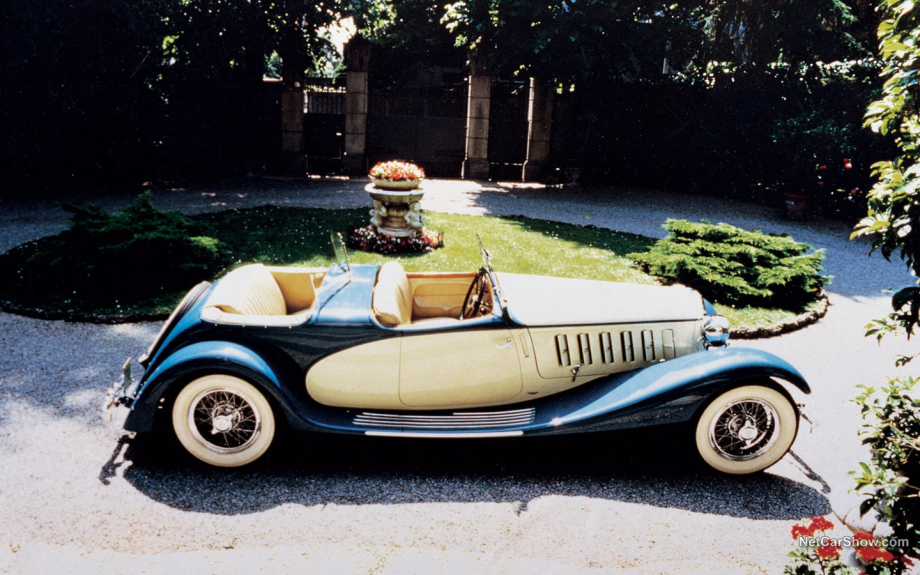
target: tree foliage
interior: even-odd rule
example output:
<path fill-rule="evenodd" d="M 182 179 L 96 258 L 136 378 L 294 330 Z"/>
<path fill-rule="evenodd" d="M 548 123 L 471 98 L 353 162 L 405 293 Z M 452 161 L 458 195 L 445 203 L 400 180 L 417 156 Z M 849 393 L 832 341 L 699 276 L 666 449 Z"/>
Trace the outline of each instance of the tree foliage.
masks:
<path fill-rule="evenodd" d="M 261 82 L 263 72 L 295 83 L 306 69 L 329 68 L 328 25 L 351 14 L 364 35 L 382 47 L 371 60 L 380 77 L 397 77 L 413 61 L 418 66 L 459 68 L 471 52 L 475 61 L 497 76 L 537 75 L 567 90 L 576 89 L 584 105 L 574 112 L 576 118 L 618 120 L 610 94 L 621 85 L 634 86 L 638 95 L 650 85 L 685 88 L 663 111 L 676 117 L 673 130 L 709 129 L 710 125 L 683 121 L 686 109 L 693 111 L 695 90 L 731 88 L 753 65 L 769 83 L 783 71 L 800 72 L 796 64 L 858 56 L 867 22 L 872 21 L 869 0 L 548 0 L 461 0 L 448 4 L 429 0 L 173 0 L 50 0 L 41 3 L 5 2 L 0 38 L 5 57 L 0 65 L 5 164 L 0 169 L 8 188 L 122 181 L 127 177 L 174 179 L 248 173 L 265 164 L 280 137 L 265 126 L 277 125 L 277 104 Z M 589 142 L 582 127 L 574 138 L 576 149 L 607 149 L 606 142 Z M 731 124 L 734 113 L 751 121 L 760 110 L 741 108 L 712 123 Z M 648 135 L 669 143 L 663 130 L 643 130 Z M 603 120 L 595 128 L 616 137 Z"/>
<path fill-rule="evenodd" d="M 50 0 L 43 2 L 3 2 L 3 17 L 0 21 L 0 85 L 0 131 L 3 135 L 0 173 L 7 191 L 20 187 L 57 185 L 89 180 L 101 183 L 117 180 L 134 170 L 146 171 L 155 142 L 150 129 L 162 115 L 162 99 L 151 83 L 156 79 L 165 29 L 160 10 L 161 4 L 153 0 L 140 0 L 128 3 L 117 0 Z"/>
<path fill-rule="evenodd" d="M 777 62 L 792 64 L 815 61 L 832 61 L 838 59 L 843 52 L 848 50 L 852 53 L 866 52 L 847 29 L 858 22 L 851 7 L 841 0 L 761 0 L 754 2 L 747 0 L 721 0 L 711 4 L 703 19 L 707 40 L 702 56 L 704 61 L 744 62 L 762 66 Z"/>
<path fill-rule="evenodd" d="M 879 48 L 885 67 L 882 74 L 885 79 L 881 98 L 869 105 L 865 122 L 873 131 L 892 139 L 898 148 L 898 154 L 894 159 L 877 162 L 871 167 L 877 180 L 868 196 L 868 214 L 856 226 L 853 236 L 867 236 L 872 239 L 873 249 L 878 249 L 887 260 L 897 253 L 916 276 L 920 270 L 920 114 L 920 14 L 911 0 L 882 0 L 879 6 L 885 17 L 878 27 Z M 894 311 L 888 318 L 872 325 L 872 333 L 881 334 L 903 328 L 910 335 L 917 326 L 920 313 L 920 290 L 913 287 L 899 291 L 892 300 Z"/>
<path fill-rule="evenodd" d="M 552 0 L 536 3 L 525 0 L 461 0 L 450 5 L 445 18 L 446 25 L 456 37 L 457 44 L 473 52 L 487 70 L 498 75 L 507 75 L 518 71 L 566 83 L 592 78 L 624 76 L 634 78 L 661 73 L 663 58 L 668 57 L 673 61 L 687 61 L 703 39 L 699 21 L 701 9 L 698 2 L 689 1 L 599 0 Z"/>
<path fill-rule="evenodd" d="M 693 62 L 695 69 L 705 72 L 710 62 L 763 66 L 779 62 L 789 65 L 865 55 L 869 52 L 858 41 L 864 23 L 854 16 L 854 7 L 859 7 L 860 0 L 816 0 L 805 2 L 798 0 L 669 0 L 552 0 L 536 3 L 525 0 L 461 0 L 449 5 L 445 21 L 459 44 L 472 51 L 499 75 L 520 71 L 565 83 L 602 76 L 630 79 L 659 78 L 666 58 L 670 67 L 681 70 Z"/>
<path fill-rule="evenodd" d="M 304 70 L 321 64 L 329 44 L 321 30 L 344 15 L 347 7 L 341 0 L 305 0 L 280 2 L 273 0 L 139 0 L 125 3 L 117 0 L 49 0 L 45 2 L 4 2 L 4 17 L 0 23 L 0 43 L 4 56 L 0 64 L 0 94 L 4 102 L 0 115 L 5 163 L 0 167 L 6 190 L 31 186 L 95 185 L 157 175 L 186 178 L 245 170 L 263 159 L 270 131 L 266 130 L 277 111 L 263 90 L 262 77 L 269 54 L 281 53 L 289 82 L 301 80 Z"/>

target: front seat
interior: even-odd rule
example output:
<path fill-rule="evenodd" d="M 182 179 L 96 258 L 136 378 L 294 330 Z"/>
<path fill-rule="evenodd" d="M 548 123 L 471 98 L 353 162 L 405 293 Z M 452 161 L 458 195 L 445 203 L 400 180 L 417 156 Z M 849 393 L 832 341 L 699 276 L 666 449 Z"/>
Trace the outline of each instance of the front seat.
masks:
<path fill-rule="evenodd" d="M 408 325 L 412 324 L 411 317 L 412 306 L 411 297 L 411 288 L 407 277 L 401 265 L 396 261 L 391 261 L 383 265 L 378 272 L 376 285 L 374 289 L 372 302 L 374 313 L 381 324 L 390 327 Z"/>
<path fill-rule="evenodd" d="M 373 294 L 372 305 L 375 316 L 383 326 L 394 327 L 416 324 L 424 324 L 430 327 L 436 327 L 458 323 L 458 319 L 450 317 L 437 317 L 412 320 L 412 291 L 405 271 L 397 261 L 392 261 L 383 265 L 378 272 L 377 279 Z"/>

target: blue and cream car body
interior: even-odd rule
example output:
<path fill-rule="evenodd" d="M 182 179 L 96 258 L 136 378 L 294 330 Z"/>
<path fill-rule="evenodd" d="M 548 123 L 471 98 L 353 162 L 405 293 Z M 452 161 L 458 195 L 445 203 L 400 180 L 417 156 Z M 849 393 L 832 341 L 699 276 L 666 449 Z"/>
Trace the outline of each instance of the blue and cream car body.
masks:
<path fill-rule="evenodd" d="M 646 286 L 499 273 L 487 265 L 475 273 L 405 273 L 399 264 L 349 266 L 345 261 L 328 269 L 244 266 L 214 282 L 197 285 L 177 308 L 140 362 L 145 371 L 137 382 L 127 377 L 112 390 L 112 402 L 129 406 L 125 429 L 150 432 L 161 413 L 170 420 L 183 446 L 200 459 L 216 466 L 241 466 L 258 458 L 269 446 L 278 424 L 302 430 L 382 436 L 450 438 L 531 436 L 621 429 L 689 421 L 702 457 L 712 466 L 728 473 L 750 473 L 770 466 L 785 454 L 797 434 L 799 413 L 788 389 L 810 392 L 801 374 L 783 360 L 762 351 L 727 347 L 728 325 L 698 293 L 685 287 Z"/>

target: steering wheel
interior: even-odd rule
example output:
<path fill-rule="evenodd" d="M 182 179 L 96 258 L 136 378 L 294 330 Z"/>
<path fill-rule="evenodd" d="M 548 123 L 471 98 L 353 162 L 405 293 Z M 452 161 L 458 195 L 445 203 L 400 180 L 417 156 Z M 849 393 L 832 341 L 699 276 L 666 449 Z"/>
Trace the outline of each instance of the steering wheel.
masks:
<path fill-rule="evenodd" d="M 486 293 L 487 286 L 489 281 L 488 277 L 484 269 L 480 269 L 467 291 L 462 307 L 460 316 L 460 320 L 479 317 L 492 313 L 492 300 L 483 301 L 483 297 Z"/>

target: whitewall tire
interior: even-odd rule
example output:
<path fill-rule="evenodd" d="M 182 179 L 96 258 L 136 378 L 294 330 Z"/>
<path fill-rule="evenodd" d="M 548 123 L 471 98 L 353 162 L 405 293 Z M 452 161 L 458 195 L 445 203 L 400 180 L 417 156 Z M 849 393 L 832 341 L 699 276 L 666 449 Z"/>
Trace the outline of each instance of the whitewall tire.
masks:
<path fill-rule="evenodd" d="M 186 385 L 177 396 L 172 409 L 172 422 L 177 438 L 189 453 L 208 464 L 221 467 L 236 467 L 245 465 L 258 459 L 270 446 L 275 433 L 275 419 L 270 405 L 261 392 L 248 382 L 229 375 L 215 374 L 199 378 Z"/>
<path fill-rule="evenodd" d="M 749 385 L 728 390 L 720 395 L 705 408 L 697 421 L 695 435 L 696 446 L 703 460 L 718 471 L 730 474 L 746 474 L 758 472 L 776 463 L 788 451 L 796 437 L 798 426 L 798 412 L 786 395 L 772 388 L 760 385 Z"/>

